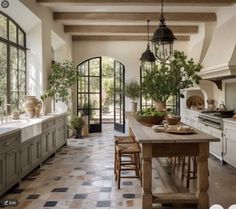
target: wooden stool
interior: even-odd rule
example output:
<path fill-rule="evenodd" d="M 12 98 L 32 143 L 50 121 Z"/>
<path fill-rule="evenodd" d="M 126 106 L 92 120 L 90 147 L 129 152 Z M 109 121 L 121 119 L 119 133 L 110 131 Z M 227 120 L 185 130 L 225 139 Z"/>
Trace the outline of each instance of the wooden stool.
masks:
<path fill-rule="evenodd" d="M 197 160 L 196 156 L 188 156 L 183 158 L 182 167 L 182 180 L 183 180 L 185 176 L 186 180 L 186 185 L 188 189 L 189 187 L 190 179 L 196 179 L 197 177 Z M 187 162 L 186 160 L 187 157 Z"/>
<path fill-rule="evenodd" d="M 114 147 L 115 151 L 113 152 L 115 152 L 114 163 L 114 175 L 116 172 L 116 166 L 117 158 L 116 145 L 119 144 L 133 143 L 136 142 L 134 137 L 132 136 L 114 136 L 115 145 Z"/>
<path fill-rule="evenodd" d="M 140 147 L 138 143 L 132 143 L 126 144 L 128 143 L 124 144 L 120 144 L 116 145 L 117 160 L 116 165 L 116 178 L 118 189 L 120 189 L 120 182 L 121 178 L 139 178 L 141 182 L 141 171 L 140 158 L 139 153 L 140 155 L 141 151 Z M 121 171 L 123 170 L 131 170 L 135 171 L 135 176 L 121 176 Z M 122 157 L 126 157 L 128 156 L 132 156 L 131 160 L 123 160 Z"/>

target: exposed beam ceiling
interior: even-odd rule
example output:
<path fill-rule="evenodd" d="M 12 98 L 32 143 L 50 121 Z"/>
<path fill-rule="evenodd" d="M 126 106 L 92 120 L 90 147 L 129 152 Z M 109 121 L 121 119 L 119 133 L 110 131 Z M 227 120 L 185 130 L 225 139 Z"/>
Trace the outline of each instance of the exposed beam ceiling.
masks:
<path fill-rule="evenodd" d="M 147 41 L 147 36 L 130 36 L 124 35 L 120 36 L 116 35 L 112 36 L 104 36 L 90 35 L 86 36 L 82 35 L 84 36 L 72 36 L 72 40 L 75 41 Z M 176 36 L 178 42 L 179 41 L 189 41 L 190 39 L 190 37 L 188 36 Z"/>
<path fill-rule="evenodd" d="M 147 26 L 137 26 L 125 25 L 119 26 L 105 25 L 107 26 L 101 25 L 95 25 L 85 26 L 79 25 L 81 26 L 75 25 L 65 25 L 64 30 L 66 31 L 65 32 L 74 34 L 77 33 L 103 33 L 113 33 L 117 34 L 124 33 L 144 34 L 147 33 Z M 175 26 L 169 26 L 169 27 L 174 33 L 181 34 L 189 34 L 198 33 L 198 26 L 179 26 L 173 25 Z M 150 26 L 150 32 L 153 33 L 157 28 L 157 26 Z"/>
<path fill-rule="evenodd" d="M 99 21 L 97 20 L 104 21 L 141 21 L 149 19 L 149 20 L 154 21 L 159 19 L 160 15 L 160 13 L 151 13 L 145 12 L 141 13 L 135 12 L 137 13 L 131 12 L 57 12 L 55 13 L 54 14 L 54 19 L 57 20 L 86 20 Z M 165 17 L 167 21 L 184 21 L 199 22 L 203 22 L 216 21 L 217 19 L 216 14 L 214 13 L 186 13 L 182 12 L 176 13 L 172 12 L 174 13 L 165 13 Z"/>
<path fill-rule="evenodd" d="M 140 4 L 151 4 L 149 3 L 156 4 L 160 4 L 161 0 L 37 0 L 38 3 L 42 3 L 48 5 L 58 3 L 69 4 L 74 3 L 99 4 L 103 3 L 104 4 L 126 4 L 124 3 L 133 4 L 131 3 L 135 4 L 139 3 Z M 236 2 L 236 0 L 165 0 L 165 4 L 170 4 L 175 5 L 179 4 L 184 5 L 220 5 L 220 6 L 224 5 L 228 5 Z"/>

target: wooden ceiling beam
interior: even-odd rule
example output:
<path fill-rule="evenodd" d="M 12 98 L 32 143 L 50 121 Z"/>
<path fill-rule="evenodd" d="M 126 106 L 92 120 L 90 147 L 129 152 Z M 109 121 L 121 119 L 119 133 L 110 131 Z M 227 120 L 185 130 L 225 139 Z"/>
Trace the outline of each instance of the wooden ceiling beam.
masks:
<path fill-rule="evenodd" d="M 128 33 L 143 34 L 147 33 L 147 26 L 143 26 L 123 25 L 115 25 L 117 26 L 111 25 L 65 25 L 64 30 L 67 33 L 73 33 L 71 34 L 80 33 L 119 33 L 117 34 L 124 33 Z M 175 25 L 171 26 L 167 26 L 175 33 L 180 34 L 191 34 L 198 33 L 198 26 L 192 26 Z M 153 33 L 157 28 L 157 26 L 150 26 L 150 32 Z"/>
<path fill-rule="evenodd" d="M 83 35 L 79 36 L 75 35 L 76 36 L 72 36 L 72 40 L 75 41 L 147 41 L 147 36 L 133 36 L 119 35 L 111 36 L 91 35 Z M 188 36 L 176 36 L 177 40 L 175 41 L 189 41 L 190 39 L 190 37 Z"/>
<path fill-rule="evenodd" d="M 161 0 L 37 0 L 38 3 L 47 4 L 47 5 L 51 4 L 60 3 L 70 3 L 68 4 L 74 3 L 78 3 L 95 4 L 99 4 L 103 3 L 103 4 L 107 3 L 112 4 L 126 4 L 124 3 L 133 4 L 131 3 L 135 4 L 139 3 L 140 4 L 146 4 L 155 3 L 160 4 Z M 165 4 L 172 4 L 193 5 L 228 5 L 236 2 L 236 0 L 165 0 Z"/>
<path fill-rule="evenodd" d="M 54 15 L 54 19 L 57 20 L 81 20 L 102 21 L 144 21 L 148 19 L 152 21 L 158 21 L 160 16 L 160 13 L 154 13 L 142 12 L 144 13 L 136 12 L 55 12 Z M 166 12 L 165 15 L 166 21 L 180 21 L 203 22 L 216 21 L 217 17 L 215 13 L 186 13 L 182 12 L 176 13 L 175 12 L 171 13 Z"/>

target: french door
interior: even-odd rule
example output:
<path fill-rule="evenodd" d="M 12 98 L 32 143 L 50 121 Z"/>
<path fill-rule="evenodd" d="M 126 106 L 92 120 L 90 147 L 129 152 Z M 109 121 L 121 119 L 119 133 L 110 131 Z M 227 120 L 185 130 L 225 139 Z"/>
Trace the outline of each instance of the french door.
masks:
<path fill-rule="evenodd" d="M 79 78 L 77 84 L 77 114 L 79 115 L 83 114 L 88 116 L 89 131 L 90 133 L 101 132 L 102 130 L 102 93 L 104 93 L 104 90 L 102 86 L 102 57 L 96 57 L 85 61 L 78 65 L 77 70 L 78 68 Z M 124 91 L 125 73 L 125 69 L 124 65 L 119 62 L 114 60 L 114 106 L 114 129 L 121 132 L 125 132 L 125 96 Z"/>
<path fill-rule="evenodd" d="M 114 61 L 114 126 L 115 130 L 125 133 L 125 96 L 124 92 L 125 88 L 125 66 L 119 62 L 118 61 Z"/>
<path fill-rule="evenodd" d="M 80 77 L 78 81 L 77 88 L 77 115 L 82 114 L 88 116 L 89 132 L 92 133 L 97 132 L 101 132 L 102 130 L 102 123 L 101 116 L 102 104 L 101 106 L 102 93 L 101 88 L 102 90 L 101 75 L 101 57 L 97 57 L 88 60 L 82 63 L 78 66 L 78 70 Z"/>

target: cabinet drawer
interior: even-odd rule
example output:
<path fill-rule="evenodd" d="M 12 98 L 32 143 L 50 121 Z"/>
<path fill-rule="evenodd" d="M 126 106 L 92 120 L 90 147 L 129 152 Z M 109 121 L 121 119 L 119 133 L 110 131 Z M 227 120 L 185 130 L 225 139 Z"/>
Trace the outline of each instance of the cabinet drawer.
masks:
<path fill-rule="evenodd" d="M 60 118 L 56 118 L 55 123 L 56 126 L 60 126 L 66 123 L 66 118 L 64 117 L 58 117 Z"/>
<path fill-rule="evenodd" d="M 56 121 L 53 120 L 49 120 L 51 121 L 47 121 L 43 122 L 42 127 L 42 132 L 45 132 L 49 130 L 49 129 L 53 129 L 54 127 L 54 122 Z"/>
<path fill-rule="evenodd" d="M 11 148 L 17 145 L 18 145 L 19 141 L 19 134 L 13 134 L 15 135 L 10 135 L 0 140 L 0 151 L 6 151 L 6 149 Z"/>

